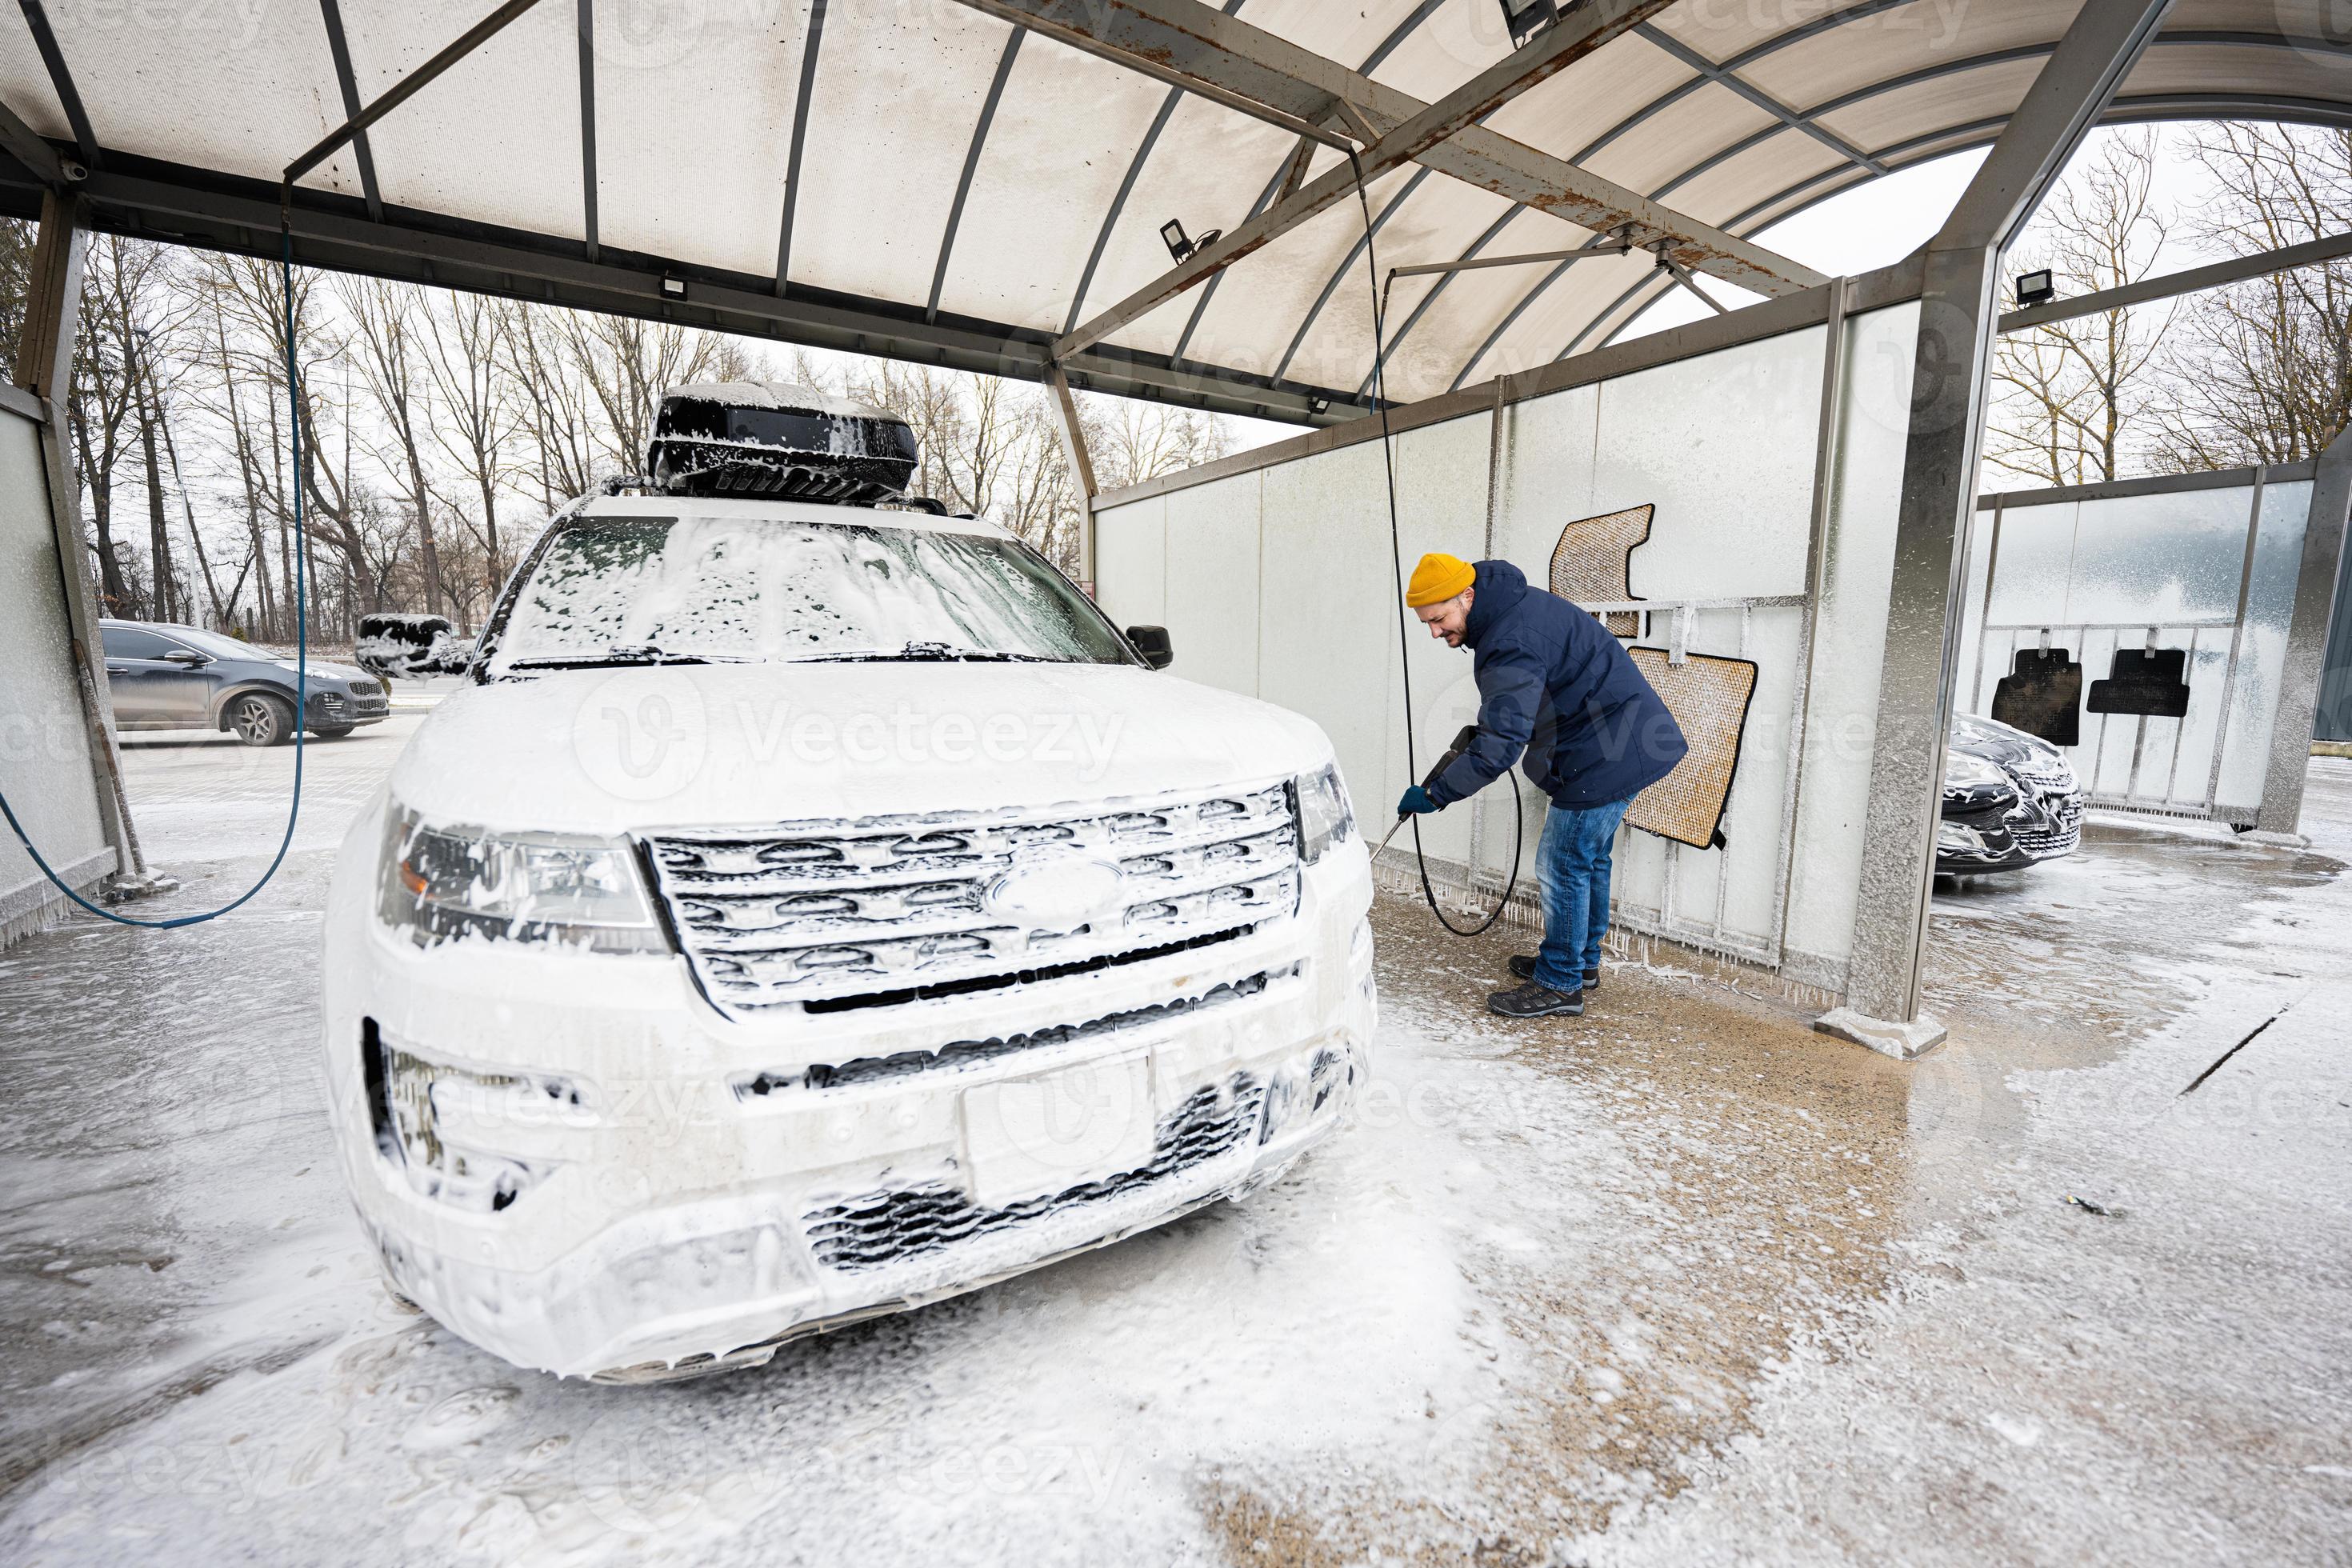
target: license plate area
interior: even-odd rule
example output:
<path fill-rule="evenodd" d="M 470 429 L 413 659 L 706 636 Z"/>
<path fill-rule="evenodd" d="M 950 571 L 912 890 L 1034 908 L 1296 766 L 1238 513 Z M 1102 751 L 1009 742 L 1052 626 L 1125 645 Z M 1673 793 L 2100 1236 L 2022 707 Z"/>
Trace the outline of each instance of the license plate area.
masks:
<path fill-rule="evenodd" d="M 1156 1122 L 1149 1051 L 1139 1051 L 967 1089 L 961 1096 L 963 1164 L 971 1198 L 984 1207 L 1002 1207 L 1147 1166 L 1155 1155 Z"/>

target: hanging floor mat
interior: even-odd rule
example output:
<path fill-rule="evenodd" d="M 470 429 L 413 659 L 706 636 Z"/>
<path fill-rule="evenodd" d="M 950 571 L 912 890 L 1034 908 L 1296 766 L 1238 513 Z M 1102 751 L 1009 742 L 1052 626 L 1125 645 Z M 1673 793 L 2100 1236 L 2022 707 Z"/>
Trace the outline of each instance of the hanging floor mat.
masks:
<path fill-rule="evenodd" d="M 2190 692 L 2185 681 L 2187 650 L 2178 648 L 2117 649 L 2108 679 L 2092 682 L 2086 707 L 2092 712 L 2180 719 L 2186 716 Z"/>
<path fill-rule="evenodd" d="M 1754 661 L 1691 654 L 1679 665 L 1671 664 L 1667 650 L 1636 647 L 1626 650 L 1676 721 L 1688 746 L 1688 753 L 1669 775 L 1636 795 L 1623 820 L 1629 825 L 1699 849 L 1722 847 L 1721 821 L 1736 773 L 1745 721 L 1759 668 Z"/>
<path fill-rule="evenodd" d="M 1549 561 L 1549 592 L 1574 602 L 1629 600 L 1634 596 L 1630 588 L 1630 553 L 1650 537 L 1654 503 L 1572 521 L 1565 526 Z M 1643 616 L 1641 612 L 1613 612 L 1603 616 L 1608 630 L 1615 637 L 1631 639 L 1641 635 Z"/>
<path fill-rule="evenodd" d="M 2067 648 L 2025 648 L 2016 651 L 2013 673 L 1998 681 L 1990 716 L 1996 721 L 2029 732 L 2063 748 L 2080 744 L 2080 710 L 2083 682 L 2081 663 L 2072 661 Z"/>

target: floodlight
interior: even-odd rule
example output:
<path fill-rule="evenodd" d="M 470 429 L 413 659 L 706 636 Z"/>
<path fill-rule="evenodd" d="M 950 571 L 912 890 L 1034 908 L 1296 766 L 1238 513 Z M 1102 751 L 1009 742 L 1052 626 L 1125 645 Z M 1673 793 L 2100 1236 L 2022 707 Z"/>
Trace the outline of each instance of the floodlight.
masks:
<path fill-rule="evenodd" d="M 1524 47 L 1529 38 L 1557 19 L 1560 7 L 1557 0 L 1498 0 L 1514 48 Z"/>
<path fill-rule="evenodd" d="M 1196 248 L 1187 237 L 1181 221 L 1171 218 L 1160 226 L 1160 233 L 1174 262 L 1181 265 Z"/>
<path fill-rule="evenodd" d="M 687 284 L 685 279 L 670 276 L 663 276 L 660 286 L 662 292 L 666 297 L 682 300 L 687 296 Z"/>
<path fill-rule="evenodd" d="M 1328 411 L 1329 398 L 1321 396 L 1314 396 L 1309 399 L 1309 414 L 1319 416 Z"/>
<path fill-rule="evenodd" d="M 2046 303 L 2055 296 L 2053 271 L 2044 268 L 2019 275 L 2014 281 L 2015 300 L 2021 308 Z"/>

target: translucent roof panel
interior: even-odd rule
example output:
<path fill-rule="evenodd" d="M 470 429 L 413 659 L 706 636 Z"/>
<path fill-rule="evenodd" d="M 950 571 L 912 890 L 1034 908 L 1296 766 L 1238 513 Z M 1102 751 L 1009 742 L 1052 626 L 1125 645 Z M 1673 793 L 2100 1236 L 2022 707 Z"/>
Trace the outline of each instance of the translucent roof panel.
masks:
<path fill-rule="evenodd" d="M 576 31 L 569 6 L 541 5 L 515 21 L 369 131 L 379 187 L 386 203 L 578 241 L 585 237 Z M 356 82 L 362 101 L 373 100 L 481 18 L 480 0 L 414 0 L 399 7 L 350 7 L 343 12 Z M 280 163 L 306 150 L 295 146 Z M 289 6 L 289 19 L 304 14 Z"/>
<path fill-rule="evenodd" d="M 678 278 L 746 300 L 810 301 L 760 330 L 966 364 L 1035 364 L 1055 337 L 1151 284 L 1171 266 L 1159 226 L 1234 230 L 1265 199 L 1296 148 L 1292 132 L 1148 76 L 949 0 L 830 0 L 805 104 L 809 4 L 658 5 L 593 0 L 598 273 L 585 302 L 667 310 Z M 1779 6 L 1682 0 L 1499 108 L 1488 130 L 1627 187 L 1680 216 L 1744 236 L 1861 179 L 1991 140 L 2032 86 L 2076 8 L 2060 0 L 1816 0 Z M 77 140 L 62 88 L 36 48 L 29 18 L 48 19 L 95 143 L 89 209 L 101 226 L 259 249 L 271 242 L 268 203 L 281 169 L 343 117 L 321 10 L 226 5 L 160 12 L 40 0 L 0 29 L 0 101 L 62 149 Z M 321 263 L 546 294 L 589 263 L 577 0 L 552 0 L 528 11 L 368 133 L 386 223 L 362 242 L 319 242 Z M 1066 362 L 1076 378 L 1303 417 L 1318 398 L 1360 407 L 1373 353 L 1360 268 L 1361 214 L 1350 199 L 1295 226 L 1222 276 L 1130 320 Z M 1604 342 L 1664 286 L 1647 257 L 1606 257 L 1401 281 L 1393 294 L 1391 395 L 1416 399 Z M 2352 58 L 2326 0 L 2179 0 L 2110 110 L 2112 121 L 2237 115 L 2352 125 Z M 1440 99 L 1509 53 L 1494 0 L 1219 0 L 1209 36 L 1259 34 L 1269 58 L 1292 47 L 1423 101 Z M 1374 182 L 1383 267 L 1579 246 L 1588 231 L 1446 174 L 1408 165 Z M 373 100 L 484 16 L 490 0 L 363 5 L 342 5 L 358 94 Z M 307 211 L 362 217 L 358 161 L 347 149 L 309 176 Z M 21 214 L 38 197 L 30 174 L 0 153 L 0 203 Z M 451 250 L 472 237 L 501 258 L 464 274 Z M 774 276 L 786 209 L 793 214 L 788 277 Z M 797 190 L 789 176 L 794 134 L 805 139 Z M 1309 178 L 1345 164 L 1318 149 Z M 1848 149 L 1784 123 L 1810 120 Z"/>
<path fill-rule="evenodd" d="M 817 287 L 920 307 L 927 303 L 940 246 L 968 151 L 1012 30 L 953 4 L 921 8 L 860 5 L 830 7 L 812 92 L 802 191 L 796 203 L 792 277 Z"/>
<path fill-rule="evenodd" d="M 695 254 L 730 269 L 756 275 L 775 267 L 806 18 L 795 6 L 705 6 L 664 11 L 619 0 L 598 0 L 594 24 L 599 232 L 602 244 L 658 256 Z M 643 110 L 654 102 L 664 106 L 659 115 Z"/>

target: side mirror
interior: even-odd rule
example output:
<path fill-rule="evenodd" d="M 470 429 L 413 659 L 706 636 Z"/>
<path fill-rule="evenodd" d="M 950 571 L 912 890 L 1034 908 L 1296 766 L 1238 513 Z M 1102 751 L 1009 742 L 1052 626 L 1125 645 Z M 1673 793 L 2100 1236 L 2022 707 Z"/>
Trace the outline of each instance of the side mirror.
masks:
<path fill-rule="evenodd" d="M 1126 628 L 1125 637 L 1150 668 L 1163 669 L 1172 662 L 1172 649 L 1169 634 L 1165 627 L 1155 626 L 1138 626 Z"/>
<path fill-rule="evenodd" d="M 193 649 L 175 648 L 165 652 L 162 657 L 163 661 L 171 663 L 188 668 L 199 668 L 212 661 L 208 657 Z"/>

